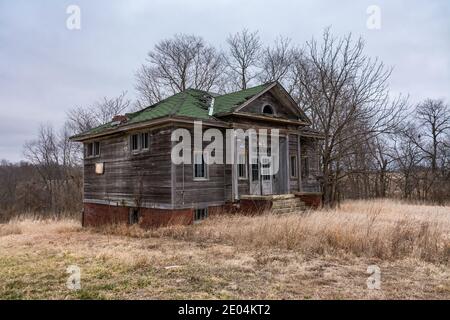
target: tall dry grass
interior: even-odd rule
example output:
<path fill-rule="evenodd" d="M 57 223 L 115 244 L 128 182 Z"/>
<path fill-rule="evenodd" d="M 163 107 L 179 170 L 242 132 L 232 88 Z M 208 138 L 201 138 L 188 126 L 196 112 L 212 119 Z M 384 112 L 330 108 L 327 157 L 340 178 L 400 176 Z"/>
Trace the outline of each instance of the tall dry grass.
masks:
<path fill-rule="evenodd" d="M 128 235 L 170 237 L 191 241 L 208 242 L 224 242 L 239 246 L 250 247 L 272 247 L 299 251 L 306 254 L 347 254 L 384 259 L 416 258 L 427 261 L 448 264 L 450 256 L 450 208 L 424 205 L 410 205 L 389 200 L 377 201 L 353 201 L 344 203 L 341 207 L 333 210 L 312 211 L 305 213 L 278 215 L 268 214 L 254 217 L 242 216 L 215 216 L 198 225 L 190 226 L 173 226 L 146 232 L 142 230 L 128 229 Z"/>
<path fill-rule="evenodd" d="M 219 215 L 211 217 L 200 224 L 185 226 L 176 225 L 152 230 L 144 230 L 136 226 L 116 225 L 91 230 L 92 232 L 142 238 L 149 237 L 168 238 L 201 243 L 208 242 L 228 244 L 246 249 L 259 248 L 275 248 L 300 252 L 305 254 L 320 255 L 324 254 L 337 255 L 351 255 L 390 260 L 409 258 L 415 258 L 431 262 L 448 264 L 450 257 L 450 207 L 409 204 L 391 200 L 375 200 L 371 201 L 351 201 L 343 203 L 340 207 L 332 210 L 311 211 L 304 213 L 278 215 L 268 214 L 256 216 L 232 215 Z M 17 219 L 0 226 L 0 237 L 11 234 L 56 232 L 60 233 L 82 230 L 78 220 L 41 220 Z"/>
<path fill-rule="evenodd" d="M 0 224 L 0 237 L 16 234 L 35 234 L 58 233 L 63 233 L 68 232 L 79 231 L 82 229 L 79 221 L 74 219 L 70 219 L 66 218 L 62 219 L 46 219 L 41 217 L 37 218 L 18 218 L 16 217 L 3 224 Z"/>

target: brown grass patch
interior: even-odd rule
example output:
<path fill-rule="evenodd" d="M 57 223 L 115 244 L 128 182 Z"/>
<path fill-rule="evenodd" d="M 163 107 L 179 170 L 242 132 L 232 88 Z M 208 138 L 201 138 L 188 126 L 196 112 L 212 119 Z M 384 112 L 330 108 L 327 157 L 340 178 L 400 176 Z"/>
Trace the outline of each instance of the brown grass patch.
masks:
<path fill-rule="evenodd" d="M 0 237 L 0 299 L 256 299 L 450 299 L 449 239 L 450 207 L 415 206 L 391 201 L 346 202 L 338 209 L 286 215 L 240 216 L 217 216 L 193 226 L 175 226 L 151 230 L 143 230 L 134 226 L 110 226 L 99 229 L 82 229 L 79 222 L 70 220 L 16 220 L 0 227 L 6 234 Z M 68 275 L 65 271 L 69 265 L 78 265 L 82 271 L 82 291 L 70 291 L 65 285 Z M 377 264 L 382 272 L 381 290 L 368 290 L 367 285 L 367 266 Z"/>

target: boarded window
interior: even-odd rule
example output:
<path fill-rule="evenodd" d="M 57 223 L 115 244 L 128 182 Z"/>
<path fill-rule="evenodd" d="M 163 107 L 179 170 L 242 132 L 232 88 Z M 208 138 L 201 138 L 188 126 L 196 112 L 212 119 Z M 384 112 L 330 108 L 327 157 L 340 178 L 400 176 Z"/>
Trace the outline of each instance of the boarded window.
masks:
<path fill-rule="evenodd" d="M 199 152 L 194 152 L 194 165 L 193 163 L 194 169 L 194 178 L 207 178 L 207 166 L 205 161 L 203 152 L 201 151 L 197 151 Z"/>
<path fill-rule="evenodd" d="M 206 208 L 202 208 L 204 209 L 196 209 L 194 212 L 194 221 L 198 222 L 199 221 L 206 219 L 208 216 L 208 209 Z"/>
<path fill-rule="evenodd" d="M 297 160 L 297 156 L 293 155 L 291 155 L 290 158 L 290 176 L 293 178 L 297 178 L 297 166 L 298 168 Z"/>

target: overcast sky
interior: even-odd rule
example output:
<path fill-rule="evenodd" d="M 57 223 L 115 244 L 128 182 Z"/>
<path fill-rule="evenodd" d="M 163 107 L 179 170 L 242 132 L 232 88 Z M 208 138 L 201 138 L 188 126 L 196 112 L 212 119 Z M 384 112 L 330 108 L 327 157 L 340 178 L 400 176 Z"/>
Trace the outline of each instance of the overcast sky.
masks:
<path fill-rule="evenodd" d="M 0 158 L 15 161 L 23 159 L 22 146 L 25 141 L 33 138 L 40 123 L 49 123 L 58 128 L 63 124 L 66 111 L 72 107 L 89 105 L 104 96 L 115 96 L 126 89 L 130 98 L 134 97 L 134 71 L 145 61 L 146 53 L 160 40 L 181 32 L 199 35 L 220 48 L 224 48 L 224 40 L 228 34 L 247 28 L 259 31 L 263 41 L 269 43 L 280 34 L 288 37 L 300 45 L 313 36 L 320 36 L 324 27 L 331 26 L 334 33 L 340 35 L 350 32 L 366 39 L 366 54 L 377 57 L 395 69 L 391 79 L 392 93 L 410 94 L 411 102 L 415 103 L 427 97 L 450 99 L 450 0 L 424 1 L 360 1 L 293 1 L 240 1 L 222 0 L 182 1 L 106 0 L 88 1 L 0 0 Z M 78 5 L 81 10 L 81 30 L 69 30 L 66 26 L 68 5 Z M 377 5 L 381 10 L 381 29 L 367 29 L 367 7 Z"/>

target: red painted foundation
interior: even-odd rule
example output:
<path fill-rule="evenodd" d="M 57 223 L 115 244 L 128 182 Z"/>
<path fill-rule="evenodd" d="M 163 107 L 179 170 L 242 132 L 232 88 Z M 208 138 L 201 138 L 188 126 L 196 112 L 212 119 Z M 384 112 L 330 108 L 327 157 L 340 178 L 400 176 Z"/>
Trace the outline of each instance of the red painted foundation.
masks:
<path fill-rule="evenodd" d="M 129 224 L 130 207 L 118 206 L 113 206 L 100 204 L 84 203 L 83 222 L 83 226 L 93 227 L 111 224 Z M 173 210 L 149 208 L 139 208 L 139 226 L 146 228 L 148 228 L 178 224 L 191 224 L 193 221 L 193 209 L 181 209 Z"/>
<path fill-rule="evenodd" d="M 92 227 L 114 224 L 129 224 L 130 214 L 131 207 L 86 203 L 85 202 L 83 216 L 83 226 Z M 194 209 L 190 208 L 186 209 L 172 209 L 139 208 L 139 226 L 146 228 L 150 228 L 177 224 L 188 225 L 193 223 Z M 230 203 L 220 206 L 212 206 L 208 208 L 208 212 L 209 216 L 224 214 L 231 214 L 236 213 L 250 215 L 258 215 L 270 210 L 272 205 L 272 201 L 264 200 L 257 200 L 241 199 L 238 205 Z M 296 193 L 295 195 L 301 199 L 307 207 L 318 208 L 322 206 L 322 195 L 319 193 Z"/>

